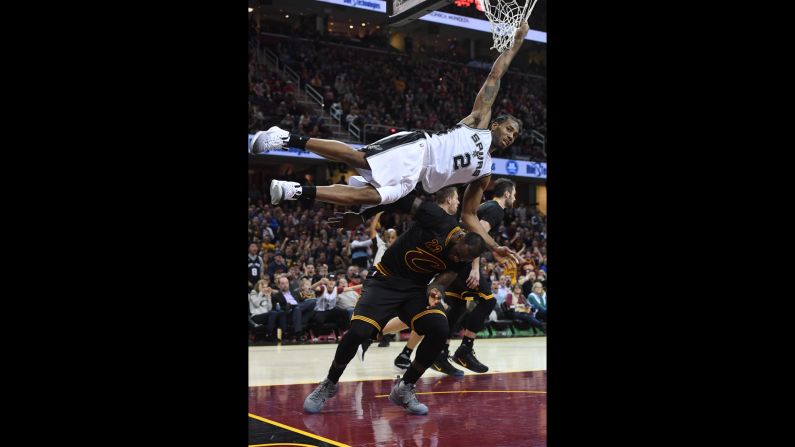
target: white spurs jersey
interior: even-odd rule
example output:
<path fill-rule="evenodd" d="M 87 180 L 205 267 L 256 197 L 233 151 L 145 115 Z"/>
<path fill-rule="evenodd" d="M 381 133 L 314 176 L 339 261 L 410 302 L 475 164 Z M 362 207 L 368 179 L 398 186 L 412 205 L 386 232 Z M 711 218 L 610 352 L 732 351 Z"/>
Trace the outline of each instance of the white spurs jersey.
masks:
<path fill-rule="evenodd" d="M 475 129 L 460 123 L 454 127 L 445 131 L 434 134 L 428 134 L 426 140 L 427 148 L 425 152 L 424 169 L 421 175 L 422 188 L 428 193 L 434 193 L 446 186 L 470 183 L 491 173 L 492 161 L 489 151 L 491 143 L 491 133 L 489 129 Z"/>

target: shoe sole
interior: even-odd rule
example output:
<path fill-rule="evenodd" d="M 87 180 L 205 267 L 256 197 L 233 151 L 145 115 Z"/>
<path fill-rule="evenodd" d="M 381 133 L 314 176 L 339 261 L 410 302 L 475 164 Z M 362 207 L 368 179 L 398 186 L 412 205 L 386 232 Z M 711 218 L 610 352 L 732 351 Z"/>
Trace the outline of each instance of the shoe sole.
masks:
<path fill-rule="evenodd" d="M 305 407 L 304 406 L 304 411 L 309 414 L 316 414 L 320 412 L 322 410 L 312 411 L 310 410 Z"/>
<path fill-rule="evenodd" d="M 265 151 L 257 151 L 259 152 L 254 151 L 255 143 L 260 136 L 265 132 L 263 131 L 259 131 L 257 132 L 256 132 L 251 140 L 251 142 L 249 148 L 249 152 L 253 154 L 260 154 L 264 152 Z"/>
<path fill-rule="evenodd" d="M 306 403 L 305 403 L 303 408 L 305 412 L 311 414 L 315 414 L 319 413 L 322 409 L 323 405 L 320 406 L 322 407 L 314 411 L 311 410 L 306 407 Z"/>
<path fill-rule="evenodd" d="M 319 413 L 322 409 L 325 403 L 325 400 L 318 410 L 314 411 L 312 411 L 306 407 L 306 401 L 303 408 L 306 413 L 313 414 Z M 337 392 L 336 392 L 331 396 L 326 399 L 326 401 L 336 396 Z"/>
<path fill-rule="evenodd" d="M 278 184 L 276 180 L 272 180 L 270 184 L 270 188 L 271 200 L 272 205 L 279 205 L 282 200 L 282 188 Z"/>

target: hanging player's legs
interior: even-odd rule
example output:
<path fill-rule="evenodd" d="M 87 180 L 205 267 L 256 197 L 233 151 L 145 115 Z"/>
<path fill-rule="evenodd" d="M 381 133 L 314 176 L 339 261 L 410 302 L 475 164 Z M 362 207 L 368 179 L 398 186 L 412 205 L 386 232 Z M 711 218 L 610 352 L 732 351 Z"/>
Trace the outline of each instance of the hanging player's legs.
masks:
<path fill-rule="evenodd" d="M 345 206 L 360 205 L 376 205 L 393 203 L 411 192 L 420 180 L 426 147 L 425 142 L 425 134 L 421 132 L 402 132 L 374 142 L 358 150 L 337 141 L 302 137 L 286 134 L 289 146 L 308 149 L 333 161 L 343 162 L 356 169 L 360 175 L 350 177 L 348 185 L 316 186 L 303 186 L 296 182 L 273 180 L 270 185 L 271 203 L 276 206 L 284 200 L 316 200 Z M 256 147 L 261 139 L 268 140 L 267 133 L 256 140 Z M 273 137 L 274 145 L 279 138 Z"/>
<path fill-rule="evenodd" d="M 293 147 L 306 150 L 317 154 L 329 160 L 345 163 L 354 168 L 365 169 L 370 169 L 365 157 L 365 153 L 357 150 L 339 141 L 305 137 L 290 133 L 274 125 L 266 131 L 258 131 L 251 140 L 249 150 L 255 154 L 266 153 L 272 150 L 279 150 Z"/>
<path fill-rule="evenodd" d="M 257 132 L 252 139 L 250 150 L 255 154 L 288 147 L 295 147 L 313 152 L 329 160 L 345 163 L 354 168 L 369 169 L 365 153 L 338 141 L 304 137 L 292 134 L 275 126 L 265 131 Z M 272 204 L 277 205 L 283 200 L 294 200 L 298 199 L 315 200 L 347 206 L 358 204 L 379 204 L 382 198 L 372 186 L 362 186 L 336 185 L 316 187 L 312 186 L 302 186 L 296 182 L 273 180 L 270 186 Z"/>
<path fill-rule="evenodd" d="M 327 186 L 321 186 L 301 185 L 296 182 L 272 180 L 270 185 L 271 203 L 276 206 L 285 200 L 318 200 L 327 203 L 347 206 L 351 206 L 359 204 L 374 205 L 380 204 L 382 199 L 378 191 L 373 186 L 354 186 L 338 184 Z"/>

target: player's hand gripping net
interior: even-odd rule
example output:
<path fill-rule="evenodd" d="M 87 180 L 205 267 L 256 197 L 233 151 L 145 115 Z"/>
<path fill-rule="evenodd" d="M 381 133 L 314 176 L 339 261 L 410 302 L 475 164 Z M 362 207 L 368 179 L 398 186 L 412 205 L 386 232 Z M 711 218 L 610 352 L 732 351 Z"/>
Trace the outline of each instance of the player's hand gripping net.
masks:
<path fill-rule="evenodd" d="M 502 53 L 509 49 L 514 45 L 515 37 L 518 37 L 517 30 L 522 22 L 526 22 L 532 12 L 537 0 L 482 0 L 486 17 L 490 21 L 494 45 L 490 48 L 495 49 Z M 523 40 L 524 35 L 520 36 Z"/>

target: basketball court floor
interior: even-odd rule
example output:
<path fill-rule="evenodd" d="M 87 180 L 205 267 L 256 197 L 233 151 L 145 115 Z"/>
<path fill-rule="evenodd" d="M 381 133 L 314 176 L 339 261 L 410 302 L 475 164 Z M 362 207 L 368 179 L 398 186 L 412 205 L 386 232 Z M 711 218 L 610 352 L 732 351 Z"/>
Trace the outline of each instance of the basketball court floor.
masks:
<path fill-rule="evenodd" d="M 404 346 L 404 342 L 393 342 L 386 349 L 373 344 L 367 352 L 364 364 L 355 357 L 341 377 L 338 394 L 327 402 L 319 414 L 311 415 L 303 412 L 303 400 L 326 375 L 337 344 L 317 344 L 249 347 L 249 446 L 410 446 L 415 447 L 452 446 L 457 447 L 482 446 L 546 446 L 546 337 L 518 337 L 512 338 L 476 339 L 475 355 L 490 368 L 487 373 L 479 374 L 466 370 L 464 378 L 454 378 L 429 369 L 416 385 L 418 399 L 429 407 L 429 414 L 422 416 L 408 414 L 387 399 L 393 380 L 401 372 L 392 363 Z M 451 352 L 460 345 L 458 339 L 451 342 Z"/>

